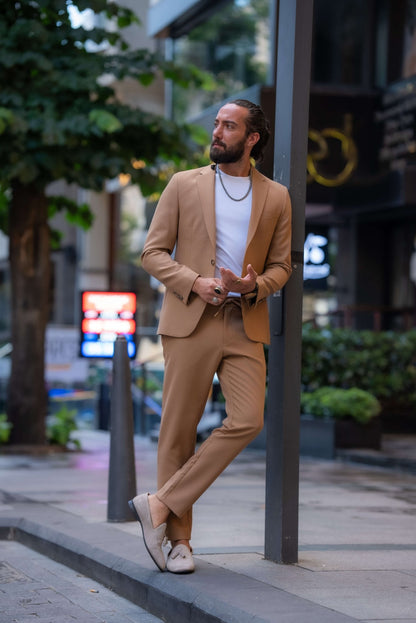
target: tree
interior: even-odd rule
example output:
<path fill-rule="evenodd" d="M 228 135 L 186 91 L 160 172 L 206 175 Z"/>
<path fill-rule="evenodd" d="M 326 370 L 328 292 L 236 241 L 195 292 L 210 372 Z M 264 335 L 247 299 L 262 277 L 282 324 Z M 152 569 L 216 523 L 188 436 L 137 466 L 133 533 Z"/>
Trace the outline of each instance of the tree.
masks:
<path fill-rule="evenodd" d="M 158 166 L 163 162 L 190 157 L 190 128 L 119 103 L 113 88 L 102 77 L 111 75 L 116 81 L 131 76 L 144 85 L 149 84 L 158 71 L 185 85 L 192 81 L 202 86 L 205 77 L 194 67 L 179 69 L 146 50 L 130 50 L 119 30 L 139 20 L 131 11 L 107 0 L 0 0 L 0 84 L 0 208 L 7 205 L 7 215 L 1 219 L 9 234 L 12 301 L 12 353 L 8 400 L 8 416 L 12 426 L 11 443 L 43 444 L 45 440 L 45 418 L 47 410 L 47 396 L 44 380 L 44 338 L 50 309 L 51 233 L 48 221 L 50 210 L 67 209 L 71 217 L 87 227 L 91 220 L 89 210 L 61 198 L 48 199 L 45 189 L 54 180 L 65 180 L 87 189 L 102 190 L 104 182 L 122 172 L 130 175 L 133 183 L 139 184 L 145 194 L 156 189 Z M 75 6 L 80 12 L 88 8 L 101 17 L 100 23 L 111 23 L 115 28 L 73 28 L 69 13 Z"/>

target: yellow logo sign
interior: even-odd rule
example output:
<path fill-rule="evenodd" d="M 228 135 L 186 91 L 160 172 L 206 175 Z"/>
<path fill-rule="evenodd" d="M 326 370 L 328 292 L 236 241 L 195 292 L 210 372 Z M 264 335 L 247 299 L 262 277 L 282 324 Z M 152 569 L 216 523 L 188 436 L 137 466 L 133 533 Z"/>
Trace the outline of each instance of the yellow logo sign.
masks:
<path fill-rule="evenodd" d="M 352 136 L 352 115 L 347 113 L 344 117 L 344 125 L 343 129 L 331 128 L 325 128 L 320 131 L 310 128 L 308 135 L 310 141 L 318 146 L 317 148 L 308 151 L 307 160 L 307 169 L 308 173 L 307 178 L 308 183 L 315 181 L 319 184 L 328 187 L 335 187 L 344 184 L 351 176 L 357 166 L 358 160 L 358 153 L 356 145 Z M 330 160 L 333 156 L 331 152 L 334 140 L 340 142 L 341 161 L 345 163 L 342 169 L 337 173 L 330 176 L 325 174 L 323 165 L 325 160 Z"/>

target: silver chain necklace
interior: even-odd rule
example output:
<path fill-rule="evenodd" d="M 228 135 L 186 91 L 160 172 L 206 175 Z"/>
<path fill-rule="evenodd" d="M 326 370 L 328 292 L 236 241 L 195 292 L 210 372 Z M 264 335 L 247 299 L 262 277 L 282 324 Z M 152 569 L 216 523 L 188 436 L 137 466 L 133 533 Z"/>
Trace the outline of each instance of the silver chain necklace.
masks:
<path fill-rule="evenodd" d="M 218 173 L 219 179 L 223 189 L 227 196 L 232 200 L 238 202 L 243 201 L 249 194 L 252 188 L 252 171 L 250 167 L 250 172 L 249 176 L 250 180 L 249 183 L 249 187 L 246 193 L 240 198 L 235 198 L 230 195 L 225 186 L 222 178 L 220 169 L 218 165 L 216 165 L 216 170 Z"/>

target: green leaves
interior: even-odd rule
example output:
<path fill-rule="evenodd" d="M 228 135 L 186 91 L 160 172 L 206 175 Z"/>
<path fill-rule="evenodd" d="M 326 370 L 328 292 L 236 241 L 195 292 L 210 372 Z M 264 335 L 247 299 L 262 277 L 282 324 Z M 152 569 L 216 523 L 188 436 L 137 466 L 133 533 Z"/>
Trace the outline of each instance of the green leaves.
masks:
<path fill-rule="evenodd" d="M 176 65 L 168 61 L 164 62 L 159 60 L 161 68 L 166 78 L 171 80 L 180 86 L 186 88 L 192 85 L 205 90 L 213 90 L 216 86 L 216 82 L 213 76 L 207 72 L 200 70 L 197 66 L 190 64 L 183 66 Z"/>
<path fill-rule="evenodd" d="M 5 131 L 6 127 L 8 127 L 11 123 L 13 119 L 13 114 L 9 109 L 2 107 L 0 107 L 0 136 Z"/>
<path fill-rule="evenodd" d="M 309 392 L 328 386 L 347 389 L 356 388 L 368 391 L 379 399 L 383 404 L 389 402 L 413 408 L 416 404 L 416 330 L 408 331 L 404 333 L 394 332 L 355 331 L 350 329 L 316 329 L 306 324 L 303 328 L 302 366 L 302 387 L 304 391 Z"/>
<path fill-rule="evenodd" d="M 61 211 L 66 211 L 66 217 L 68 221 L 81 227 L 85 230 L 89 229 L 93 223 L 94 216 L 87 204 L 79 204 L 65 196 L 48 196 L 48 212 L 49 218 L 51 218 Z"/>
<path fill-rule="evenodd" d="M 92 225 L 94 220 L 94 216 L 88 204 L 79 204 L 65 196 L 48 196 L 48 218 L 51 219 L 59 212 L 65 212 L 65 217 L 68 222 L 81 228 L 87 231 Z M 51 236 L 51 245 L 53 249 L 58 249 L 60 245 L 62 237 L 61 231 L 51 228 L 50 232 Z"/>
<path fill-rule="evenodd" d="M 106 110 L 100 109 L 93 109 L 89 114 L 89 119 L 92 123 L 96 124 L 98 128 L 102 131 L 110 134 L 119 130 L 123 127 L 119 120 L 115 115 Z"/>
<path fill-rule="evenodd" d="M 185 127 L 187 127 L 191 140 L 198 145 L 205 146 L 209 143 L 209 136 L 206 130 L 200 126 L 193 124 L 189 124 Z"/>
<path fill-rule="evenodd" d="M 41 188 L 61 178 L 85 188 L 102 190 L 105 181 L 121 174 L 129 174 L 133 183 L 140 184 L 145 195 L 161 188 L 160 171 L 173 163 L 194 162 L 195 145 L 207 144 L 208 138 L 204 131 L 193 126 L 179 126 L 161 117 L 124 104 L 118 98 L 119 83 L 126 78 L 137 82 L 137 103 L 143 93 L 143 88 L 164 76 L 186 85 L 193 84 L 198 88 L 208 88 L 213 80 L 194 66 L 178 67 L 146 49 L 131 50 L 123 41 L 120 29 L 140 22 L 132 11 L 107 0 L 36 0 L 22 0 L 7 4 L 0 13 L 0 85 L 0 181 L 10 186 L 15 180 L 22 184 L 36 183 Z M 136 170 L 133 165 L 134 161 L 144 161 L 146 166 Z M 71 23 L 69 10 L 78 22 L 75 29 Z M 88 15 L 88 24 L 82 19 Z"/>
<path fill-rule="evenodd" d="M 56 413 L 47 417 L 47 437 L 50 444 L 56 444 L 65 447 L 72 445 L 79 449 L 81 448 L 81 444 L 78 438 L 74 438 L 72 434 L 78 430 L 77 417 L 77 411 L 68 409 L 64 404 Z"/>
<path fill-rule="evenodd" d="M 301 397 L 301 405 L 302 413 L 312 415 L 317 418 L 352 419 L 362 424 L 366 423 L 379 414 L 381 410 L 381 406 L 378 400 L 372 394 L 367 391 L 357 388 L 344 389 L 332 387 L 323 387 L 311 393 L 303 393 Z"/>
<path fill-rule="evenodd" d="M 0 445 L 3 444 L 7 443 L 9 439 L 12 426 L 12 424 L 8 421 L 7 416 L 7 415 L 2 413 L 1 415 L 0 413 Z"/>
<path fill-rule="evenodd" d="M 140 74 L 139 73 L 138 78 L 139 82 L 144 86 L 148 86 L 153 82 L 155 78 L 155 74 L 152 72 L 144 72 Z"/>
<path fill-rule="evenodd" d="M 9 188 L 5 185 L 0 183 L 0 230 L 8 236 L 9 230 L 9 205 L 11 197 L 11 192 Z"/>

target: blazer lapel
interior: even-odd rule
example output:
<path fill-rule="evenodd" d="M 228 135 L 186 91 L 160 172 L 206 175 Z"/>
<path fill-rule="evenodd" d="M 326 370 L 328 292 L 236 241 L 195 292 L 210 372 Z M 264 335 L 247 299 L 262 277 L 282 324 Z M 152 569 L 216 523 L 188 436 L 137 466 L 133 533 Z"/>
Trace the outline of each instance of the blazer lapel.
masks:
<path fill-rule="evenodd" d="M 203 214 L 206 226 L 214 250 L 216 246 L 216 234 L 215 211 L 215 174 L 210 167 L 201 168 L 200 174 L 197 179 L 197 185 Z"/>
<path fill-rule="evenodd" d="M 259 175 L 256 169 L 253 168 L 253 180 L 252 203 L 252 209 L 249 224 L 246 248 L 248 247 L 256 232 L 261 215 L 263 211 L 268 191 L 268 187 L 267 180 Z"/>

